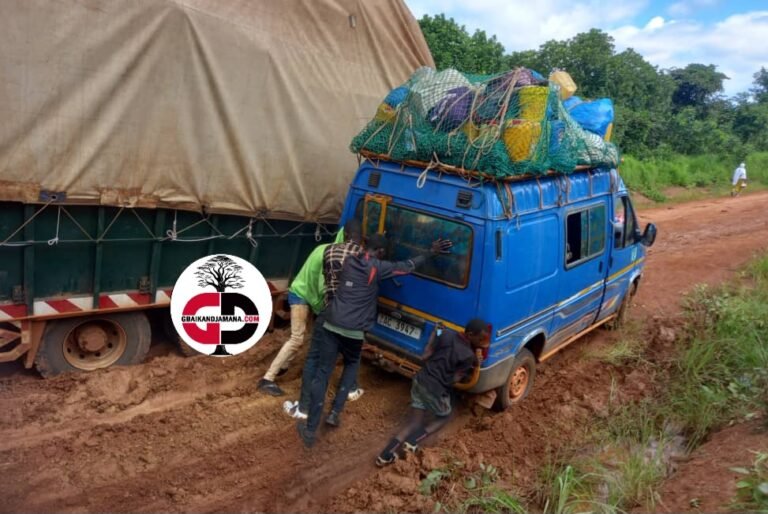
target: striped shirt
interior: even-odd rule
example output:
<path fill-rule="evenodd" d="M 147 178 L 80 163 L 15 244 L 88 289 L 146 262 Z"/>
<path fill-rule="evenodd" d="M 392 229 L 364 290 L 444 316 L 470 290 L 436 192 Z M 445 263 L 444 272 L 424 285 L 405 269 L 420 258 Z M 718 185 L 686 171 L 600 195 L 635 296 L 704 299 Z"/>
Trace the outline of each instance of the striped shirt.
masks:
<path fill-rule="evenodd" d="M 339 284 L 339 279 L 344 262 L 347 256 L 359 254 L 362 250 L 361 246 L 357 243 L 353 241 L 346 241 L 342 243 L 332 244 L 326 247 L 323 256 L 323 272 L 325 280 L 325 304 L 328 305 L 335 295 Z"/>

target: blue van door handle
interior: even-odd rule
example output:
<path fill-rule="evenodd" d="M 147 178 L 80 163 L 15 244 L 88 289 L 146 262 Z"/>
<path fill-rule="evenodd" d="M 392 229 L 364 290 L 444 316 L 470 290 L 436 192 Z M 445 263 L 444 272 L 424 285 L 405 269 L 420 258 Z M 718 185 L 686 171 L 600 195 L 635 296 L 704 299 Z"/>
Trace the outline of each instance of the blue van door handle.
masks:
<path fill-rule="evenodd" d="M 603 270 L 603 264 L 602 260 L 599 264 L 598 272 L 599 271 L 601 274 Z"/>

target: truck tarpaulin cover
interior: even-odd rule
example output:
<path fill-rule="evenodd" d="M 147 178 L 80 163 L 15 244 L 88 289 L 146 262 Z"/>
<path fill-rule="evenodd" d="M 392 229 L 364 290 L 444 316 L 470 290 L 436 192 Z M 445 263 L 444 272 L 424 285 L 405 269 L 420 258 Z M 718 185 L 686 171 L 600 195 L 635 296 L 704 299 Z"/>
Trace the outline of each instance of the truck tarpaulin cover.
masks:
<path fill-rule="evenodd" d="M 8 0 L 0 2 L 0 200 L 40 202 L 40 191 L 65 192 L 67 202 L 142 207 L 166 207 L 312 221 L 336 222 L 356 161 L 347 144 L 363 127 L 383 96 L 421 65 L 435 65 L 417 23 L 401 0 Z"/>

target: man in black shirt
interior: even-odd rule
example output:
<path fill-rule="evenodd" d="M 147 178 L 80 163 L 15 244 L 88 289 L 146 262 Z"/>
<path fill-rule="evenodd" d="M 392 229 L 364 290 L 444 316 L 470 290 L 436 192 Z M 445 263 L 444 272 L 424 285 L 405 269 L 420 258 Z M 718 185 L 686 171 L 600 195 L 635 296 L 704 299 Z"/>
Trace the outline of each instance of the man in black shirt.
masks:
<path fill-rule="evenodd" d="M 378 466 L 390 464 L 396 460 L 396 453 L 402 445 L 406 451 L 416 451 L 419 441 L 436 432 L 446 424 L 452 411 L 451 390 L 457 382 L 461 382 L 471 376 L 476 381 L 480 366 L 489 345 L 487 325 L 483 320 L 473 319 L 466 325 L 464 334 L 445 329 L 438 337 L 433 337 L 425 349 L 422 368 L 414 377 L 411 390 L 411 407 L 410 420 L 387 445 L 375 461 Z M 431 414 L 431 421 L 427 423 L 427 413 Z"/>
<path fill-rule="evenodd" d="M 306 423 L 298 422 L 297 429 L 300 437 L 307 448 L 313 446 L 323 410 L 329 378 L 335 366 L 338 353 L 342 355 L 344 364 L 340 384 L 340 399 L 326 420 L 327 425 L 338 427 L 345 397 L 344 385 L 352 383 L 356 378 L 365 331 L 369 330 L 375 322 L 379 283 L 383 280 L 410 273 L 429 258 L 451 251 L 452 241 L 439 239 L 432 243 L 429 254 L 420 255 L 405 261 L 394 262 L 383 259 L 388 240 L 381 234 L 374 234 L 369 237 L 364 252 L 358 255 L 350 255 L 344 261 L 339 278 L 336 294 L 323 314 L 323 325 L 315 327 L 312 344 L 318 349 L 317 369 L 310 385 L 308 418 Z"/>

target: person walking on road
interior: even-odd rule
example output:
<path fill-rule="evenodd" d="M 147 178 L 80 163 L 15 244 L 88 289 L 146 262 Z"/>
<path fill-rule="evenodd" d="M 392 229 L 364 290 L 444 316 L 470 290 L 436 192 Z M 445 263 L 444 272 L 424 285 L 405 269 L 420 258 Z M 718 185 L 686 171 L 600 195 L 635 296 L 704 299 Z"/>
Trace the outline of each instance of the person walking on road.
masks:
<path fill-rule="evenodd" d="M 747 176 L 745 164 L 743 161 L 734 171 L 732 179 L 732 185 L 731 196 L 738 196 L 743 189 L 747 187 Z"/>

